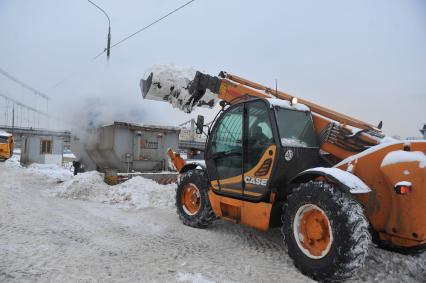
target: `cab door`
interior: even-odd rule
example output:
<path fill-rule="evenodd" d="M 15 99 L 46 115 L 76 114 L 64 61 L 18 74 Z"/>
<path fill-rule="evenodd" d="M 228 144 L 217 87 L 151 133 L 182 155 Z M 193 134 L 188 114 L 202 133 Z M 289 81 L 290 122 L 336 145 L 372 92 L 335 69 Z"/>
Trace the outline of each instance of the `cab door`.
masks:
<path fill-rule="evenodd" d="M 241 197 L 243 194 L 242 172 L 243 174 L 243 139 L 244 105 L 240 104 L 231 107 L 223 113 L 219 119 L 215 124 L 213 128 L 207 145 L 206 156 L 206 166 L 213 190 L 218 193 L 236 197 Z"/>
<path fill-rule="evenodd" d="M 245 136 L 244 156 L 243 165 L 244 170 L 243 175 L 243 192 L 244 198 L 249 199 L 258 200 L 266 196 L 269 191 L 269 183 L 276 153 L 276 149 L 271 121 L 271 111 L 264 101 L 260 100 L 257 100 L 246 103 Z"/>

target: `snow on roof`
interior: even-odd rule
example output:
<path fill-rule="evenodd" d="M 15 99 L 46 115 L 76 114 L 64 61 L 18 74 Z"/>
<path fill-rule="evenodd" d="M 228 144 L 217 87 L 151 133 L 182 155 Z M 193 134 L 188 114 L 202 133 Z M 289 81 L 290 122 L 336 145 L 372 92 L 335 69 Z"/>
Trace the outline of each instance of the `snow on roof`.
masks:
<path fill-rule="evenodd" d="M 11 134 L 5 131 L 1 130 L 0 131 L 0 136 L 4 136 L 8 137 L 13 136 Z"/>
<path fill-rule="evenodd" d="M 318 168 L 313 168 L 303 171 L 305 172 L 314 171 L 318 171 L 322 172 L 327 175 L 329 175 L 335 178 L 344 184 L 351 189 L 351 193 L 366 193 L 371 192 L 371 189 L 360 179 L 356 176 L 350 173 L 337 168 L 333 168 L 317 167 Z"/>
<path fill-rule="evenodd" d="M 426 155 L 422 152 L 418 151 L 408 152 L 410 151 L 397 150 L 399 151 L 394 151 L 387 154 L 383 160 L 381 164 L 381 167 L 398 163 L 407 162 L 419 162 L 419 167 L 421 168 L 425 168 L 426 166 Z"/>
<path fill-rule="evenodd" d="M 123 122 L 115 121 L 114 123 L 109 125 L 105 125 L 104 127 L 113 126 L 122 127 L 137 130 L 144 130 L 161 131 L 165 131 L 178 132 L 182 129 L 180 127 L 172 126 L 155 125 L 139 124 Z"/>
<path fill-rule="evenodd" d="M 268 98 L 267 100 L 271 105 L 272 106 L 276 106 L 288 109 L 302 111 L 310 111 L 309 107 L 306 106 L 306 105 L 299 103 L 297 103 L 293 105 L 291 105 L 290 101 L 281 99 L 273 98 Z"/>

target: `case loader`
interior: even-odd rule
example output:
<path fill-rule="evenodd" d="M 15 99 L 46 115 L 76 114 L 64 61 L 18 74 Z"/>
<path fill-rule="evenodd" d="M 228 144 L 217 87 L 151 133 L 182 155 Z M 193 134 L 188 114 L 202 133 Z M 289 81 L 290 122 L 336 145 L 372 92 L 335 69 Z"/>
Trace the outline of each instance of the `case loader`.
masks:
<path fill-rule="evenodd" d="M 422 253 L 426 247 L 426 141 L 399 141 L 388 138 L 381 131 L 381 123 L 376 126 L 297 97 L 224 72 L 214 76 L 198 72 L 191 78 L 177 70 L 162 68 L 149 73 L 141 82 L 143 98 L 168 102 L 189 114 L 196 107 L 212 107 L 220 101 L 221 109 L 207 129 L 207 140 L 205 150 L 205 166 L 194 164 L 185 164 L 178 154 L 168 151 L 180 174 L 176 194 L 177 213 L 184 224 L 201 228 L 209 226 L 215 219 L 220 218 L 263 230 L 275 227 L 280 227 L 291 258 L 302 273 L 321 281 L 340 281 L 351 277 L 362 266 L 367 255 L 370 239 L 382 247 L 405 253 Z M 204 118 L 199 116 L 196 127 L 199 132 L 203 130 Z"/>

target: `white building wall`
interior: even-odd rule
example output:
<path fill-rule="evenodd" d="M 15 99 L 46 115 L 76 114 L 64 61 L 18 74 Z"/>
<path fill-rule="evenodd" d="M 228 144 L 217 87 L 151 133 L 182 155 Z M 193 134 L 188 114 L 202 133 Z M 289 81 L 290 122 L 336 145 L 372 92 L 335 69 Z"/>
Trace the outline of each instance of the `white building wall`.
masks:
<path fill-rule="evenodd" d="M 33 163 L 46 164 L 56 164 L 60 166 L 62 165 L 63 155 L 63 140 L 58 137 L 46 137 L 32 136 L 28 136 L 23 139 L 21 153 L 21 163 L 25 165 L 29 165 Z M 41 154 L 41 140 L 52 140 L 52 154 Z"/>

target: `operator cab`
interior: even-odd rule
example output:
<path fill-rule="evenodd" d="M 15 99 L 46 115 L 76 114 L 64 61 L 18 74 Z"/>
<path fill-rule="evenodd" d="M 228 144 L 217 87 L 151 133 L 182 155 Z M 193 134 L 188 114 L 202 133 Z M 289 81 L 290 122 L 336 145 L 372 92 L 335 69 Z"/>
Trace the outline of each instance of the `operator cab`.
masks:
<path fill-rule="evenodd" d="M 293 105 L 288 101 L 273 99 L 261 99 L 257 98 L 234 104 L 225 109 L 215 123 L 209 135 L 205 155 L 207 169 L 213 191 L 218 194 L 255 202 L 263 201 L 269 197 L 271 192 L 285 193 L 286 185 L 293 176 L 306 169 L 314 167 L 319 163 L 319 142 L 315 132 L 311 115 L 309 108 L 301 104 Z"/>

